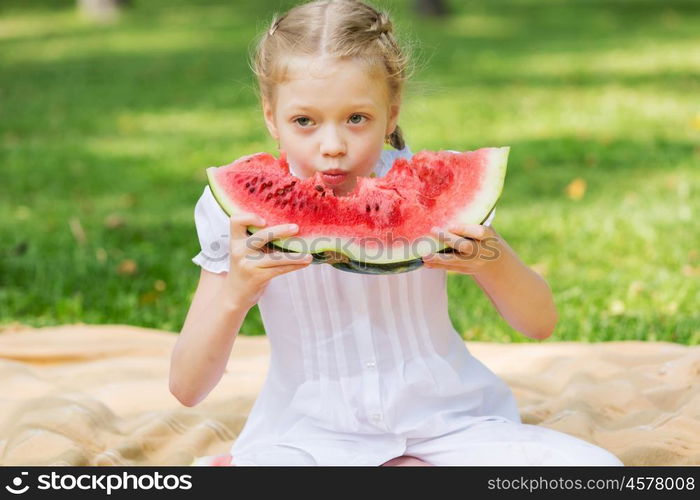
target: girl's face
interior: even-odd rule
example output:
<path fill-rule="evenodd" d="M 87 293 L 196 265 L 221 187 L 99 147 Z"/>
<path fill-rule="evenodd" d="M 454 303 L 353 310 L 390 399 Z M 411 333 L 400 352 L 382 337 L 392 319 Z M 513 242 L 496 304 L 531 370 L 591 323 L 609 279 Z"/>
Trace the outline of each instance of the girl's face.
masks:
<path fill-rule="evenodd" d="M 399 112 L 399 103 L 388 103 L 387 86 L 383 81 L 375 79 L 357 62 L 326 58 L 321 59 L 304 57 L 294 59 L 289 71 L 287 80 L 275 87 L 276 103 L 274 110 L 267 101 L 263 103 L 266 124 L 271 134 L 280 144 L 280 150 L 285 151 L 292 173 L 301 178 L 308 178 L 318 172 L 323 173 L 324 183 L 338 196 L 347 195 L 355 186 L 357 177 L 370 175 L 383 149 L 385 137 L 395 130 Z"/>

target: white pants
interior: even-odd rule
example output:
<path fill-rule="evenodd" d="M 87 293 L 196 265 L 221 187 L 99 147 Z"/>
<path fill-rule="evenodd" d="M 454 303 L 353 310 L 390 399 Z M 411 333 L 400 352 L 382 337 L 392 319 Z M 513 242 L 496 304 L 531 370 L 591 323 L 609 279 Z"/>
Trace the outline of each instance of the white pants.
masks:
<path fill-rule="evenodd" d="M 624 465 L 616 456 L 602 448 L 570 435 L 539 426 L 505 420 L 480 421 L 462 430 L 427 439 L 408 439 L 405 455 L 414 457 L 434 465 L 507 465 L 596 466 L 619 466 Z"/>

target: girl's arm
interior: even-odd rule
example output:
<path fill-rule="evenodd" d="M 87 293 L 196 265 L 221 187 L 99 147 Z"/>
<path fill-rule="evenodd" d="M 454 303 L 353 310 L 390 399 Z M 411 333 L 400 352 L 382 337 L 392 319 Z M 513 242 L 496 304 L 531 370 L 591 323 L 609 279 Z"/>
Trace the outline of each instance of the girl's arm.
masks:
<path fill-rule="evenodd" d="M 257 303 L 270 280 L 275 277 L 308 266 L 312 260 L 310 255 L 263 251 L 269 241 L 287 236 L 293 236 L 299 228 L 284 224 L 268 227 L 259 216 L 242 212 L 229 218 L 229 271 L 219 274 L 202 269 L 199 284 L 171 357 L 170 378 L 170 391 L 184 406 L 194 406 L 207 396 L 222 377 L 236 337 L 248 311 Z M 265 231 L 260 231 L 248 237 L 246 230 L 248 226 L 265 227 Z"/>
<path fill-rule="evenodd" d="M 471 224 L 453 226 L 446 228 L 433 228 L 433 234 L 448 245 L 455 249 L 457 253 L 438 253 L 423 257 L 426 267 L 444 269 L 471 275 L 491 301 L 504 319 L 514 328 L 530 338 L 545 339 L 552 334 L 558 318 L 551 291 L 546 281 L 522 262 L 514 251 L 492 226 Z"/>
<path fill-rule="evenodd" d="M 226 286 L 227 273 L 217 274 L 201 269 L 199 283 L 183 326 L 171 356 L 170 375 L 169 385 L 171 393 L 185 406 L 194 406 L 204 399 L 218 383 L 223 374 L 235 340 L 250 306 L 244 305 L 230 293 L 231 288 Z"/>
<path fill-rule="evenodd" d="M 475 280 L 494 305 L 503 318 L 515 329 L 532 339 L 545 339 L 551 335 L 556 325 L 558 317 L 551 290 L 546 281 L 538 274 L 522 262 L 516 253 L 500 235 L 492 228 L 496 238 L 492 240 L 491 247 L 498 249 L 499 257 L 472 274 Z"/>

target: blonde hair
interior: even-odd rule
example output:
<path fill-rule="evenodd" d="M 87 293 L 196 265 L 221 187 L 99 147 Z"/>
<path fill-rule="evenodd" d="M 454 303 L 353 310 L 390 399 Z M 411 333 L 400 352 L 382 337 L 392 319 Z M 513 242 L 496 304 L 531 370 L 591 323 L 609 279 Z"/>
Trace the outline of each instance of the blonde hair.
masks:
<path fill-rule="evenodd" d="M 391 103 L 402 95 L 405 82 L 409 79 L 409 58 L 399 45 L 395 37 L 392 24 L 388 15 L 359 0 L 315 0 L 294 7 L 281 16 L 275 15 L 271 24 L 260 36 L 249 63 L 257 81 L 259 96 L 275 106 L 275 85 L 285 81 L 288 61 L 295 56 L 330 56 L 342 59 L 353 59 L 365 64 L 370 72 L 384 76 L 388 85 L 388 98 Z M 388 138 L 388 142 L 396 149 L 404 149 L 405 145 L 402 131 L 398 124 Z"/>

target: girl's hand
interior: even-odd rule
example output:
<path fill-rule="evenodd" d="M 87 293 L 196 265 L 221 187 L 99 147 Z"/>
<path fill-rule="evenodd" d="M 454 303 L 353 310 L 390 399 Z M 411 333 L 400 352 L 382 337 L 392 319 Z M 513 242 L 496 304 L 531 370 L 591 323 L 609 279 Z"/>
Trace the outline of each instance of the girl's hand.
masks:
<path fill-rule="evenodd" d="M 426 268 L 439 268 L 464 274 L 475 275 L 494 265 L 500 253 L 499 244 L 501 240 L 499 235 L 491 227 L 477 224 L 450 226 L 446 228 L 432 228 L 432 234 L 447 245 L 455 250 L 455 252 L 441 253 L 433 253 L 422 258 Z"/>
<path fill-rule="evenodd" d="M 298 227 L 284 224 L 262 229 L 250 236 L 246 233 L 246 227 L 252 225 L 260 227 L 265 227 L 265 221 L 255 214 L 243 213 L 230 217 L 230 227 L 229 272 L 226 281 L 226 287 L 239 304 L 246 307 L 251 307 L 256 304 L 270 280 L 274 277 L 282 274 L 304 268 L 312 262 L 312 255 L 305 254 L 270 250 L 264 246 L 271 240 L 293 235 L 298 231 Z"/>

